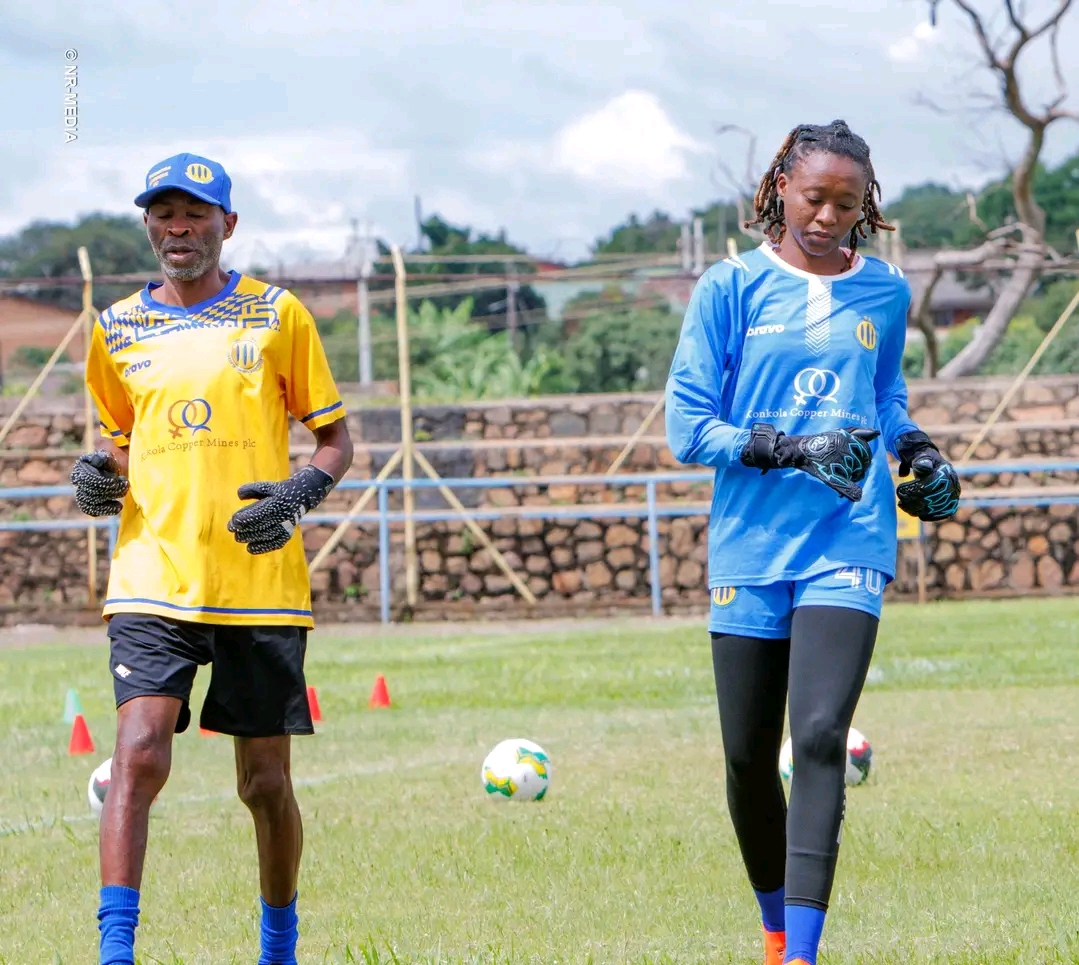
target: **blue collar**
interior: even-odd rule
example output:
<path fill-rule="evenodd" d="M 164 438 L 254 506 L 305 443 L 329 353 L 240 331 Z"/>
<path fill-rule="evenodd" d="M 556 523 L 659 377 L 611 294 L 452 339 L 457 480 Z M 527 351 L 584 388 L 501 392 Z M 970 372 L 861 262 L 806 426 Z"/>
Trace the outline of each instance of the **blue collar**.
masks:
<path fill-rule="evenodd" d="M 188 307 L 168 305 L 158 301 L 153 297 L 152 292 L 161 287 L 161 283 L 149 282 L 140 294 L 142 302 L 145 307 L 161 311 L 183 315 L 192 315 L 197 314 L 230 295 L 235 289 L 241 277 L 241 273 L 234 270 L 229 270 L 229 280 L 221 291 L 207 300 Z"/>

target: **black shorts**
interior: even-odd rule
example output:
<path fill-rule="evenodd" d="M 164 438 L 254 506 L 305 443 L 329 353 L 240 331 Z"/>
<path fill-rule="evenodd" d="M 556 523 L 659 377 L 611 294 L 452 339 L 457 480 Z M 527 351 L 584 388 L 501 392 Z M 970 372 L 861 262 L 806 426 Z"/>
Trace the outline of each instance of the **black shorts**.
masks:
<path fill-rule="evenodd" d="M 178 734 L 186 730 L 191 718 L 189 699 L 198 666 L 212 664 L 212 674 L 199 722 L 204 729 L 239 737 L 260 737 L 314 734 L 303 671 L 307 628 L 291 626 L 240 626 L 203 624 L 138 613 L 117 613 L 109 618 L 110 660 L 117 709 L 128 700 L 141 696 L 170 696 L 184 701 L 175 729 Z"/>

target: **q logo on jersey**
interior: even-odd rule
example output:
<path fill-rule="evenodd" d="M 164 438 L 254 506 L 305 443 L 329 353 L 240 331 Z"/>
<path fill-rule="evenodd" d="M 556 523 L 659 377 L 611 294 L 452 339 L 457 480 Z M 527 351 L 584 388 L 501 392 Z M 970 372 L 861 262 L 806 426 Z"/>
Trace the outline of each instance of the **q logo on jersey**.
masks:
<path fill-rule="evenodd" d="M 821 402 L 825 401 L 838 402 L 836 395 L 840 387 L 841 383 L 839 375 L 831 370 L 812 368 L 807 368 L 800 371 L 795 377 L 793 385 L 796 405 L 804 405 L 809 398 Z"/>
<path fill-rule="evenodd" d="M 229 347 L 228 358 L 232 367 L 242 374 L 251 374 L 259 370 L 263 363 L 261 350 L 257 341 L 251 338 L 242 338 L 231 343 Z"/>
<path fill-rule="evenodd" d="M 168 418 L 173 438 L 178 438 L 185 429 L 190 430 L 192 436 L 201 430 L 210 431 L 209 424 L 212 413 L 209 403 L 203 398 L 191 400 L 178 400 L 171 405 L 168 411 Z"/>
<path fill-rule="evenodd" d="M 191 163 L 186 168 L 185 173 L 188 179 L 200 184 L 206 184 L 211 182 L 215 178 L 212 172 L 207 166 L 200 163 Z"/>
<path fill-rule="evenodd" d="M 877 331 L 871 319 L 867 316 L 861 319 L 856 328 L 856 337 L 859 343 L 868 351 L 873 351 L 877 343 Z"/>
<path fill-rule="evenodd" d="M 736 588 L 732 587 L 718 587 L 713 589 L 712 594 L 712 600 L 715 605 L 720 607 L 724 607 L 732 603 L 736 595 Z"/>

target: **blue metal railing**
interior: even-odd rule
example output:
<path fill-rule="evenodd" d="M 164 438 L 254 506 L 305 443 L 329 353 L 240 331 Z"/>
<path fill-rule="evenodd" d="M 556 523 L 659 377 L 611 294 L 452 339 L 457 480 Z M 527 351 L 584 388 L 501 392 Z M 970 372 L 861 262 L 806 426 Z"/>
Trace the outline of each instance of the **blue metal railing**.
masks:
<path fill-rule="evenodd" d="M 564 486 L 644 487 L 643 503 L 560 503 L 467 509 L 468 515 L 478 521 L 495 520 L 511 516 L 524 519 L 591 519 L 596 518 L 647 519 L 652 612 L 661 614 L 661 590 L 659 577 L 658 520 L 662 518 L 701 516 L 709 513 L 707 502 L 658 503 L 658 485 L 678 483 L 710 484 L 714 474 L 700 471 L 669 472 L 609 475 L 517 476 L 476 477 L 439 480 L 413 479 L 410 486 L 421 491 L 443 485 L 453 490 Z M 352 523 L 378 525 L 380 612 L 382 623 L 390 622 L 390 524 L 404 522 L 404 511 L 389 509 L 389 492 L 406 487 L 403 478 L 380 480 L 342 479 L 337 490 L 362 490 L 375 486 L 377 511 L 352 515 Z M 95 519 L 83 517 L 70 519 L 0 520 L 0 531 L 28 531 L 35 532 L 106 529 L 110 559 L 115 549 L 118 525 L 117 518 Z M 1079 505 L 1079 486 L 1071 492 L 1024 493 L 1020 497 L 1003 490 L 986 495 L 972 494 L 961 499 L 962 507 Z M 1037 460 L 969 464 L 955 467 L 960 476 L 1070 472 L 1079 472 L 1079 460 Z M 0 500 L 22 500 L 74 495 L 72 486 L 0 487 Z M 455 510 L 447 509 L 415 509 L 411 517 L 417 522 L 448 522 L 461 520 Z M 351 517 L 344 513 L 311 513 L 302 520 L 304 525 L 337 524 Z"/>

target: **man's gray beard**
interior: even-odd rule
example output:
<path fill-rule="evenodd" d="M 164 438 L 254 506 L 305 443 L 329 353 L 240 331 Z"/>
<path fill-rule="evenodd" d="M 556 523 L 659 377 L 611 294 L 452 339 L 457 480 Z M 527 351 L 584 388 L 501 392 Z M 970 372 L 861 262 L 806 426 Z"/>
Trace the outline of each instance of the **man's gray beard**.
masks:
<path fill-rule="evenodd" d="M 185 267 L 172 265 L 168 263 L 161 248 L 151 242 L 152 247 L 161 267 L 163 273 L 172 280 L 188 282 L 199 279 L 218 265 L 223 245 L 223 239 L 217 236 L 207 239 L 198 252 L 198 259 L 193 265 Z"/>

